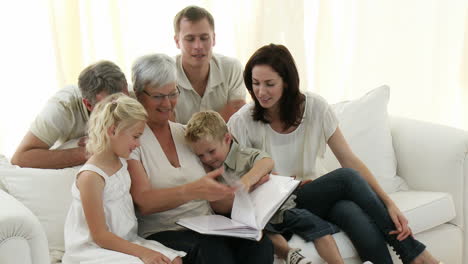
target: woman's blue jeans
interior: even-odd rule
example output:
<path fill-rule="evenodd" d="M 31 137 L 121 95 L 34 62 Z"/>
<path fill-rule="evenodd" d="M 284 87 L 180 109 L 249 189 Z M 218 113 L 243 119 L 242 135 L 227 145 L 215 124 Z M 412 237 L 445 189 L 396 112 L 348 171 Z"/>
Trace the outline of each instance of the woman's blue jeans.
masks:
<path fill-rule="evenodd" d="M 347 168 L 342 168 L 331 172 L 303 186 L 296 191 L 297 198 L 296 199 L 297 207 L 306 209 L 325 220 L 335 224 L 343 230 L 351 240 L 362 260 L 380 264 L 393 263 L 387 248 L 387 243 L 391 246 L 399 256 L 403 263 L 409 263 L 425 250 L 425 246 L 411 236 L 402 241 L 398 241 L 395 235 L 389 235 L 389 232 L 396 229 L 394 224 L 389 215 L 386 207 L 364 179 L 355 170 Z"/>

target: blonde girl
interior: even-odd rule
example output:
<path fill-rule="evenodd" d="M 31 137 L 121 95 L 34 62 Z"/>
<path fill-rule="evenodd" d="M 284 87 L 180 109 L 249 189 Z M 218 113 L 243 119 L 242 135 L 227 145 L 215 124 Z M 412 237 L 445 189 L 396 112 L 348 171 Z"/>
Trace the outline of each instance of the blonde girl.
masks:
<path fill-rule="evenodd" d="M 62 263 L 139 263 L 150 264 L 175 263 L 180 264 L 185 253 L 168 248 L 157 242 L 143 239 L 137 235 L 137 224 L 132 199 L 129 191 L 131 183 L 126 160 L 132 151 L 140 145 L 139 139 L 143 131 L 148 114 L 139 102 L 123 94 L 119 93 L 108 96 L 93 109 L 89 121 L 87 150 L 91 156 L 78 173 L 72 188 L 73 200 L 67 218 L 65 226 L 65 245 L 66 251 Z"/>

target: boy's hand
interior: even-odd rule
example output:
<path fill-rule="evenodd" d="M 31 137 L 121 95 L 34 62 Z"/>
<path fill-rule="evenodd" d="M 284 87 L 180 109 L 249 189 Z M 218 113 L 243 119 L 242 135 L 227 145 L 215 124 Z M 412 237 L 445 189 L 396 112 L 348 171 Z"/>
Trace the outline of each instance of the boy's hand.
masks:
<path fill-rule="evenodd" d="M 254 190 L 259 186 L 266 182 L 270 179 L 270 174 L 265 174 L 267 175 L 262 176 L 257 183 L 256 183 L 250 187 L 249 191 L 253 191 Z"/>

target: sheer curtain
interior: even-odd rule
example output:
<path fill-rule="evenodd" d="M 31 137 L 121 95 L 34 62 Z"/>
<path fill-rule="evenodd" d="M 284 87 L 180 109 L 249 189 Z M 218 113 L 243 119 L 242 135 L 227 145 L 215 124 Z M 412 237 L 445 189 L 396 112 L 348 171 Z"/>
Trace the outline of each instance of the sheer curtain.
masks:
<path fill-rule="evenodd" d="M 8 1 L 8 3 L 2 3 L 0 9 L 0 23 L 2 40 L 0 42 L 0 67 L 1 73 L 0 118 L 0 154 L 10 157 L 28 129 L 30 123 L 50 95 L 58 89 L 58 69 L 55 58 L 55 48 L 53 42 L 53 33 L 50 27 L 48 2 L 40 1 Z"/>
<path fill-rule="evenodd" d="M 122 68 L 130 82 L 130 68 L 133 61 L 143 54 L 159 52 L 174 55 L 179 52 L 174 44 L 172 20 L 177 11 L 190 4 L 204 6 L 214 15 L 216 25 L 216 52 L 236 57 L 244 64 L 255 50 L 264 44 L 277 43 L 286 45 L 294 56 L 301 76 L 301 88 L 319 93 L 331 103 L 357 97 L 379 85 L 386 84 L 392 86 L 389 113 L 468 129 L 468 1 L 462 0 L 392 0 L 369 1 L 365 0 L 207 0 L 203 1 L 105 0 L 32 0 L 10 2 L 0 8 L 0 21 L 5 29 L 0 47 L 1 60 L 0 65 L 4 78 L 3 94 L 0 98 L 0 153 L 11 156 L 35 116 L 54 92 L 67 84 L 75 84 L 79 72 L 88 65 L 102 59 L 112 60 Z"/>
<path fill-rule="evenodd" d="M 468 16 L 467 1 L 462 0 L 444 1 L 435 0 L 391 1 L 354 1 L 339 0 L 335 1 L 315 1 L 313 7 L 305 8 L 306 16 L 314 18 L 317 32 L 308 51 L 308 76 L 312 79 L 309 88 L 321 94 L 331 102 L 357 97 L 372 88 L 382 84 L 388 84 L 391 88 L 391 96 L 389 110 L 391 114 L 439 123 L 461 128 L 468 129 L 468 54 Z"/>

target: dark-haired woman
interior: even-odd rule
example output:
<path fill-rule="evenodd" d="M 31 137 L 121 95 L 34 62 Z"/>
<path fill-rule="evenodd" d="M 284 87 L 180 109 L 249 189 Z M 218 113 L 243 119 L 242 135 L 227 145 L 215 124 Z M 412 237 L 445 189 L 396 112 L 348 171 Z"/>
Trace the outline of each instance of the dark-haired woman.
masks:
<path fill-rule="evenodd" d="M 245 106 L 232 116 L 228 124 L 233 135 L 245 146 L 261 149 L 269 153 L 275 161 L 275 172 L 281 175 L 292 175 L 306 183 L 296 191 L 298 208 L 306 209 L 323 220 L 337 225 L 348 235 L 356 248 L 361 259 L 375 263 L 393 263 L 387 248 L 387 243 L 393 247 L 404 263 L 439 263 L 425 248 L 423 244 L 414 239 L 407 220 L 395 204 L 379 185 L 375 178 L 366 166 L 351 150 L 338 126 L 338 121 L 333 111 L 324 99 L 314 93 L 301 93 L 299 87 L 299 75 L 293 58 L 287 48 L 281 45 L 269 44 L 256 51 L 247 62 L 244 73 L 244 82 L 254 102 Z M 317 156 L 323 156 L 327 144 L 333 152 L 343 168 L 339 169 L 317 178 L 315 169 Z"/>

